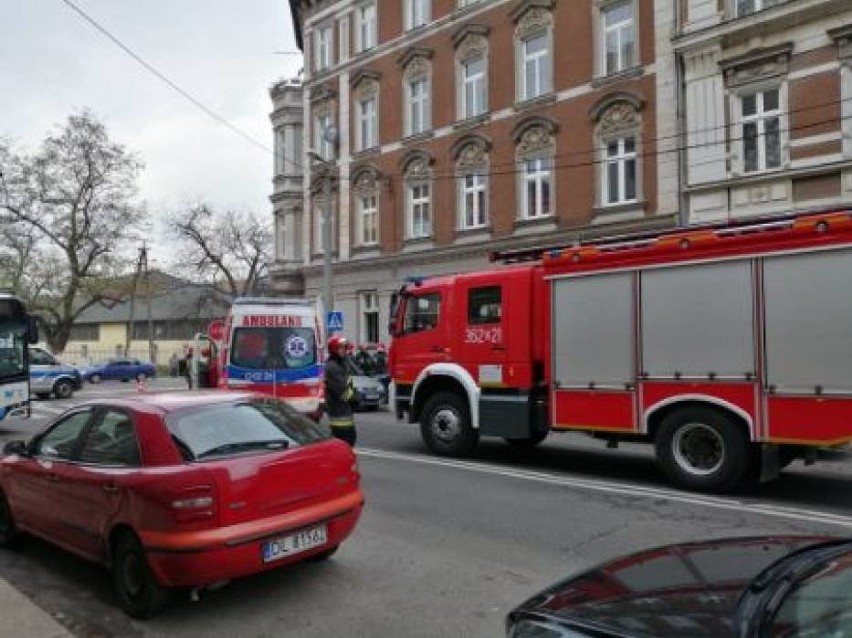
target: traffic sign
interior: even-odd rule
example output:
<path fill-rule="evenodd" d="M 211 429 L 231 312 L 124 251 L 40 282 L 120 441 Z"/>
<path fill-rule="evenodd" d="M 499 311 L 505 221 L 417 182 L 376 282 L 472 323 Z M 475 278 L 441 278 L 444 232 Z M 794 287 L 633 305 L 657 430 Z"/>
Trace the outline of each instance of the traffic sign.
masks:
<path fill-rule="evenodd" d="M 330 332 L 339 332 L 344 330 L 344 316 L 342 311 L 329 311 L 327 314 L 327 330 Z"/>

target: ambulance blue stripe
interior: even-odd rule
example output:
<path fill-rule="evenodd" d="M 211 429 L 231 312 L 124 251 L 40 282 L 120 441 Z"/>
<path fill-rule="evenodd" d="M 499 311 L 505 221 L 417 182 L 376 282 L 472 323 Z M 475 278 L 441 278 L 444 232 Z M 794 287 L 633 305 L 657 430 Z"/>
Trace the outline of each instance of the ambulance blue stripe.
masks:
<path fill-rule="evenodd" d="M 262 383 L 281 383 L 296 382 L 321 377 L 323 373 L 323 369 L 322 365 L 316 364 L 302 369 L 292 370 L 261 370 L 230 365 L 224 366 L 228 379 L 240 379 L 254 381 Z"/>

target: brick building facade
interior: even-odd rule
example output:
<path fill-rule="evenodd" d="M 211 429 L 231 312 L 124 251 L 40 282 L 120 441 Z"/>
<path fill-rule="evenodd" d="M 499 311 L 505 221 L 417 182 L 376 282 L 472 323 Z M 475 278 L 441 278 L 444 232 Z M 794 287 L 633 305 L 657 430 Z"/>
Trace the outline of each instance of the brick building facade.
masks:
<path fill-rule="evenodd" d="M 323 180 L 332 175 L 335 305 L 347 314 L 347 336 L 364 341 L 384 340 L 388 297 L 405 276 L 454 272 L 487 267 L 488 252 L 673 225 L 679 209 L 676 96 L 671 38 L 675 25 L 674 4 L 668 10 L 647 0 L 597 0 L 593 3 L 546 0 L 290 0 L 298 41 L 305 54 L 303 147 L 317 152 L 326 161 L 312 164 L 304 158 L 305 183 L 300 223 L 291 225 L 300 232 L 305 293 L 311 298 L 319 292 L 322 270 Z M 323 133 L 331 127 L 336 134 L 336 145 Z"/>

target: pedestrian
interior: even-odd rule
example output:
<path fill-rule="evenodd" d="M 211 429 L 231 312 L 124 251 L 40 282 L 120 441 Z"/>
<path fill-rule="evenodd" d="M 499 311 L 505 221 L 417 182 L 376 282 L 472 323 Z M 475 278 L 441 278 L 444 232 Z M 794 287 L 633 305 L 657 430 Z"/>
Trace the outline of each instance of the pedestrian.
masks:
<path fill-rule="evenodd" d="M 175 379 L 178 375 L 179 363 L 179 358 L 176 352 L 173 352 L 169 361 L 170 376 Z"/>
<path fill-rule="evenodd" d="M 332 434 L 352 446 L 356 444 L 356 433 L 353 408 L 357 401 L 357 395 L 352 381 L 347 372 L 345 360 L 348 344 L 345 338 L 337 336 L 333 336 L 329 338 L 327 346 L 329 355 L 324 368 L 325 405 Z"/>
<path fill-rule="evenodd" d="M 188 385 L 188 389 L 191 390 L 193 389 L 193 382 L 192 359 L 193 353 L 190 347 L 186 354 L 185 365 L 185 372 L 186 378 Z"/>

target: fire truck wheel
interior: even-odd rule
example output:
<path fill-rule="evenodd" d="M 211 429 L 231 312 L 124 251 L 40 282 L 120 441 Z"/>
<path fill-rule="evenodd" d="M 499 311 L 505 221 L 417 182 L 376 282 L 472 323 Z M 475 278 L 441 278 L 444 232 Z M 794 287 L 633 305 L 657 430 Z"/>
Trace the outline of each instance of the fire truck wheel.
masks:
<path fill-rule="evenodd" d="M 701 407 L 689 407 L 674 411 L 663 420 L 655 440 L 657 458 L 662 470 L 671 482 L 688 489 L 715 493 L 726 492 L 736 488 L 744 481 L 753 462 L 750 443 L 744 430 L 731 418 L 720 411 Z"/>
<path fill-rule="evenodd" d="M 421 414 L 421 435 L 424 442 L 433 453 L 444 456 L 463 456 L 469 454 L 478 442 L 478 433 L 472 428 L 466 403 L 459 395 L 451 392 L 439 392 L 426 401 Z"/>

